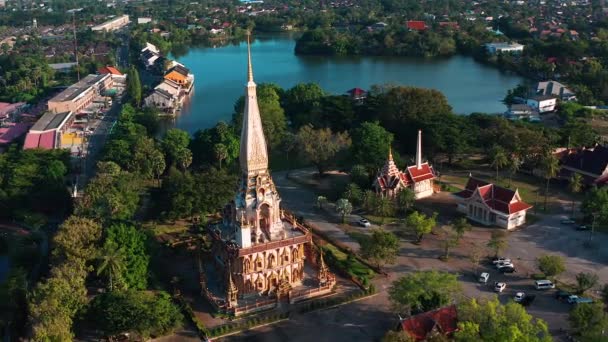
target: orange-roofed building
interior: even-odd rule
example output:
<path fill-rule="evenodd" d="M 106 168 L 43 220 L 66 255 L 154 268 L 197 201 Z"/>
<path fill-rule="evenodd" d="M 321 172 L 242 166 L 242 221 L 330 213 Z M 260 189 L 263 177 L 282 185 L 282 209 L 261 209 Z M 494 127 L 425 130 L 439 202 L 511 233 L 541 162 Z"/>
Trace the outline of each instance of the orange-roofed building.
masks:
<path fill-rule="evenodd" d="M 99 68 L 98 71 L 99 74 L 109 74 L 118 76 L 122 76 L 123 75 L 119 70 L 112 66 L 104 66 L 106 67 Z"/>

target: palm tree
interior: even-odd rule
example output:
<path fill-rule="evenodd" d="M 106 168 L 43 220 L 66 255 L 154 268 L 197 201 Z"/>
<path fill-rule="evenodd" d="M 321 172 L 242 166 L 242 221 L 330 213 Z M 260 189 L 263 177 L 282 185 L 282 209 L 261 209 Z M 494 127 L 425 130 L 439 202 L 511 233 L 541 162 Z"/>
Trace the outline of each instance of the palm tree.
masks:
<path fill-rule="evenodd" d="M 345 223 L 345 216 L 350 214 L 351 213 L 353 208 L 351 203 L 346 199 L 342 198 L 343 199 L 339 199 L 336 203 L 336 211 L 341 215 L 342 219 L 342 223 Z"/>
<path fill-rule="evenodd" d="M 541 165 L 546 181 L 545 197 L 544 204 L 544 210 L 547 211 L 547 206 L 549 187 L 550 180 L 556 176 L 559 170 L 559 162 L 553 153 L 548 153 L 542 160 Z"/>
<path fill-rule="evenodd" d="M 570 179 L 569 182 L 569 190 L 571 191 L 573 195 L 580 192 L 582 189 L 582 177 L 579 173 L 574 173 Z M 572 201 L 572 211 L 571 216 L 574 216 L 575 204 L 575 199 L 573 196 Z"/>
<path fill-rule="evenodd" d="M 495 145 L 490 152 L 491 154 L 490 159 L 491 157 L 491 166 L 495 167 L 496 173 L 496 180 L 498 180 L 498 171 L 503 168 L 509 164 L 509 161 L 507 155 L 505 151 L 501 146 Z"/>
<path fill-rule="evenodd" d="M 214 153 L 216 158 L 219 162 L 219 167 L 221 170 L 222 166 L 222 160 L 225 160 L 228 156 L 228 151 L 225 145 L 220 143 L 219 143 L 214 146 Z"/>
<path fill-rule="evenodd" d="M 522 163 L 518 156 L 512 156 L 512 158 L 509 164 L 509 172 L 510 170 L 509 177 L 509 187 L 511 187 L 512 181 L 513 176 L 518 172 L 520 168 Z"/>
<path fill-rule="evenodd" d="M 100 263 L 97 269 L 97 275 L 105 274 L 109 280 L 109 288 L 112 292 L 114 288 L 114 282 L 120 272 L 124 266 L 124 259 L 122 253 L 119 249 L 106 246 L 101 252 L 102 255 L 99 257 Z"/>

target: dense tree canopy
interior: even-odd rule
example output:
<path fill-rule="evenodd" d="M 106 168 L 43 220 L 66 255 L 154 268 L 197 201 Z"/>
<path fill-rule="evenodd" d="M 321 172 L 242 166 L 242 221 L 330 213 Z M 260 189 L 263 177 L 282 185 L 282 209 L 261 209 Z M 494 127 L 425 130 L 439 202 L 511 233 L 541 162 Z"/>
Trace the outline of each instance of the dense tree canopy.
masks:
<path fill-rule="evenodd" d="M 409 313 L 416 313 L 429 311 L 449 304 L 460 295 L 461 289 L 456 275 L 444 272 L 426 270 L 428 271 L 417 271 L 404 276 L 395 281 L 389 289 L 389 295 L 392 302 L 398 312 Z"/>
<path fill-rule="evenodd" d="M 111 336 L 125 332 L 133 332 L 144 338 L 154 335 L 164 335 L 179 327 L 182 323 L 183 317 L 167 293 L 161 292 L 156 294 L 149 292 L 130 290 L 126 291 L 113 291 L 96 296 L 88 310 L 89 320 L 106 335 Z"/>
<path fill-rule="evenodd" d="M 147 237 L 143 232 L 132 225 L 123 223 L 117 223 L 111 225 L 106 231 L 106 237 L 104 247 L 107 250 L 119 250 L 123 258 L 124 265 L 123 272 L 120 277 L 128 288 L 141 290 L 147 288 L 148 270 L 149 258 L 146 246 Z"/>
<path fill-rule="evenodd" d="M 214 148 L 219 144 L 224 146 L 226 153 L 222 164 L 229 165 L 235 161 L 239 156 L 240 138 L 235 132 L 234 127 L 221 121 L 212 128 L 196 131 L 190 145 L 193 155 L 193 164 L 197 166 L 208 165 L 213 165 L 218 161 L 215 157 Z"/>
<path fill-rule="evenodd" d="M 363 122 L 359 128 L 353 130 L 352 135 L 352 142 L 351 151 L 353 162 L 359 164 L 367 166 L 370 169 L 380 169 L 388 157 L 390 147 L 393 140 L 393 135 L 385 130 L 378 122 Z"/>
<path fill-rule="evenodd" d="M 458 305 L 458 325 L 459 329 L 455 334 L 455 340 L 464 342 L 473 341 L 514 341 L 547 342 L 552 341 L 547 324 L 542 320 L 533 318 L 530 314 L 528 314 L 523 306 L 514 302 L 510 302 L 505 305 L 501 304 L 496 297 L 491 300 L 478 300 L 473 298 L 462 302 Z"/>
<path fill-rule="evenodd" d="M 339 152 L 347 149 L 351 144 L 351 140 L 348 133 L 333 133 L 329 128 L 315 129 L 312 126 L 308 125 L 300 128 L 297 135 L 298 147 L 302 156 L 316 166 L 320 174 L 324 173 L 329 165 L 335 163 L 335 157 Z"/>

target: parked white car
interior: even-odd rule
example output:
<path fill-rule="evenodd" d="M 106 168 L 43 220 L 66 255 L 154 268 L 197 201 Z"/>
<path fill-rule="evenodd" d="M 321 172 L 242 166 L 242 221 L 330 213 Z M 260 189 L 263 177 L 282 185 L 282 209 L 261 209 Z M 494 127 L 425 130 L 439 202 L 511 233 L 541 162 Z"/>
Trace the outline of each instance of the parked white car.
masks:
<path fill-rule="evenodd" d="M 496 282 L 498 283 L 495 283 L 494 291 L 499 293 L 503 292 L 503 291 L 506 287 L 506 283 L 500 282 Z"/>
<path fill-rule="evenodd" d="M 488 280 L 490 275 L 488 274 L 490 273 L 485 272 L 481 273 L 481 274 L 479 278 L 479 282 L 482 283 L 487 283 Z"/>
<path fill-rule="evenodd" d="M 514 298 L 514 301 L 517 302 L 521 302 L 525 297 L 526 296 L 524 292 L 517 292 Z"/>
<path fill-rule="evenodd" d="M 497 258 L 492 261 L 494 263 L 492 264 L 497 264 L 501 262 L 511 262 L 511 259 L 502 257 L 498 257 L 500 258 Z"/>
<path fill-rule="evenodd" d="M 496 268 L 498 269 L 504 267 L 514 267 L 513 263 L 512 263 L 509 261 L 504 261 L 496 264 Z"/>
<path fill-rule="evenodd" d="M 367 219 L 363 218 L 361 218 L 358 222 L 359 225 L 363 227 L 370 227 L 371 225 L 371 224 Z"/>

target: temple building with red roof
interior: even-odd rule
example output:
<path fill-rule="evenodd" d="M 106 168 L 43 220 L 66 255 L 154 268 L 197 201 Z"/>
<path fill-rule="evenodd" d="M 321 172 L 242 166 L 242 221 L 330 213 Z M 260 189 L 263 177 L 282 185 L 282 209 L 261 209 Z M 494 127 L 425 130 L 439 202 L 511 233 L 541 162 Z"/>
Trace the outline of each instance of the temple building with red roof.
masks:
<path fill-rule="evenodd" d="M 454 194 L 458 199 L 457 210 L 467 216 L 467 218 L 485 225 L 494 225 L 508 229 L 513 229 L 524 224 L 526 219 L 526 213 L 532 206 L 522 201 L 521 197 L 517 189 L 513 190 L 504 188 L 469 176 L 469 179 L 464 190 Z"/>
<path fill-rule="evenodd" d="M 392 154 L 389 150 L 389 156 L 384 166 L 375 179 L 373 186 L 376 192 L 389 197 L 395 197 L 400 190 L 409 187 L 415 194 L 415 198 L 419 199 L 431 196 L 434 192 L 433 181 L 435 177 L 434 171 L 427 161 L 422 164 L 422 133 L 419 129 L 418 134 L 416 158 L 416 164 L 412 166 L 407 167 L 405 172 L 399 170 L 393 160 Z"/>
<path fill-rule="evenodd" d="M 441 335 L 451 337 L 458 329 L 457 309 L 455 305 L 450 306 L 427 312 L 416 315 L 404 320 L 400 322 L 401 329 L 406 332 L 416 341 L 425 341 L 436 335 Z"/>

